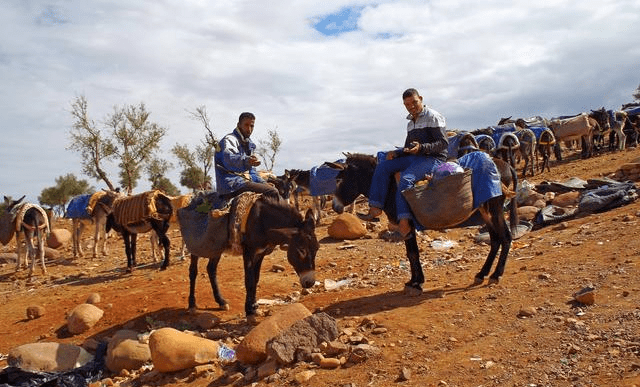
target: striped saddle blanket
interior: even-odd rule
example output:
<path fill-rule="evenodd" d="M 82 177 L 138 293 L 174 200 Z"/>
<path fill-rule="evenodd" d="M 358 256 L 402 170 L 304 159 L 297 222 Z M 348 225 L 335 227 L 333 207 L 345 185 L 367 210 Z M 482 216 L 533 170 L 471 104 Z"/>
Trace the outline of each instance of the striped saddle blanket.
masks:
<path fill-rule="evenodd" d="M 125 225 L 135 223 L 149 219 L 162 219 L 156 208 L 155 201 L 156 197 L 161 196 L 165 196 L 160 190 L 153 190 L 130 196 L 121 197 L 115 200 L 113 204 L 113 213 L 115 220 L 118 224 Z"/>

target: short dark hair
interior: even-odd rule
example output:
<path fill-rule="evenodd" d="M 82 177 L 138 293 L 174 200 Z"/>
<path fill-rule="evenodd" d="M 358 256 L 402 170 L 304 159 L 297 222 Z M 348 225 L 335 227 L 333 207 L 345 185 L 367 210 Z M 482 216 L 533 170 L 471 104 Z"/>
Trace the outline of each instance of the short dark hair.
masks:
<path fill-rule="evenodd" d="M 402 97 L 403 100 L 410 97 L 416 96 L 420 96 L 419 92 L 414 88 L 409 88 L 403 92 Z"/>
<path fill-rule="evenodd" d="M 240 123 L 245 119 L 251 119 L 255 120 L 255 115 L 252 113 L 248 112 L 244 112 L 240 114 L 238 121 L 238 123 Z"/>

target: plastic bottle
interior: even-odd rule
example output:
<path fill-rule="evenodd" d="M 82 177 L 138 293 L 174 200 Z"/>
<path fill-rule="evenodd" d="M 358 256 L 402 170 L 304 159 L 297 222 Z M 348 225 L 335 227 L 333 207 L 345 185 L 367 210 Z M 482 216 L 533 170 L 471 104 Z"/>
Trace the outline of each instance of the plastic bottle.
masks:
<path fill-rule="evenodd" d="M 234 350 L 228 347 L 224 344 L 220 342 L 219 345 L 218 352 L 218 356 L 220 360 L 228 362 L 231 362 L 235 360 L 236 354 Z"/>

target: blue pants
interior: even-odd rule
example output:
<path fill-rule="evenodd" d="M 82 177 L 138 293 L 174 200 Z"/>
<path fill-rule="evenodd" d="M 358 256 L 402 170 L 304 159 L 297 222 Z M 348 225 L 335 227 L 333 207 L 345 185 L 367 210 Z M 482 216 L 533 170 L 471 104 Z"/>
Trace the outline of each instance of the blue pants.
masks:
<path fill-rule="evenodd" d="M 430 157 L 422 155 L 408 155 L 388 160 L 383 160 L 379 162 L 375 169 L 369 193 L 369 206 L 382 209 L 389 190 L 389 182 L 392 175 L 397 172 L 401 174 L 396 194 L 397 220 L 404 219 L 412 219 L 412 214 L 409 205 L 401 192 L 411 187 L 426 175 L 431 174 L 436 167 L 444 162 L 443 161 Z"/>

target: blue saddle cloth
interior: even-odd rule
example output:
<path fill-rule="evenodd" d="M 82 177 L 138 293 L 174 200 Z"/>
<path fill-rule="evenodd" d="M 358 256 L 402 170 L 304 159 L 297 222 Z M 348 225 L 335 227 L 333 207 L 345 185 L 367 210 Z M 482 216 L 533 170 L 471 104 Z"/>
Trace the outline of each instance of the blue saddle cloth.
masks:
<path fill-rule="evenodd" d="M 310 168 L 310 174 L 309 191 L 312 196 L 330 195 L 335 193 L 336 188 L 336 178 L 339 172 L 339 170 L 334 169 L 324 164 Z M 343 162 L 346 160 L 342 159 L 335 162 Z"/>
<path fill-rule="evenodd" d="M 511 124 L 506 124 L 494 126 L 489 127 L 492 129 L 492 134 L 491 136 L 494 141 L 494 143 L 498 144 L 499 143 L 502 136 L 506 133 L 515 133 L 516 131 L 516 127 L 514 123 L 509 123 Z"/>
<path fill-rule="evenodd" d="M 66 218 L 75 219 L 89 219 L 90 217 L 86 209 L 89 203 L 89 201 L 92 195 L 90 194 L 84 194 L 72 198 L 68 204 L 65 216 Z"/>
<path fill-rule="evenodd" d="M 640 115 L 640 107 L 635 107 L 627 110 L 623 110 L 629 115 Z"/>
<path fill-rule="evenodd" d="M 545 127 L 535 126 L 537 127 L 529 127 L 528 129 L 532 131 L 534 134 L 536 138 L 536 140 L 539 140 L 542 133 L 546 130 L 550 130 L 549 128 Z"/>
<path fill-rule="evenodd" d="M 481 151 L 477 151 L 466 154 L 458 159 L 460 165 L 464 168 L 468 168 L 472 170 L 472 176 L 473 208 L 476 209 L 485 202 L 492 198 L 502 195 L 502 190 L 499 172 L 495 164 L 487 153 Z"/>

